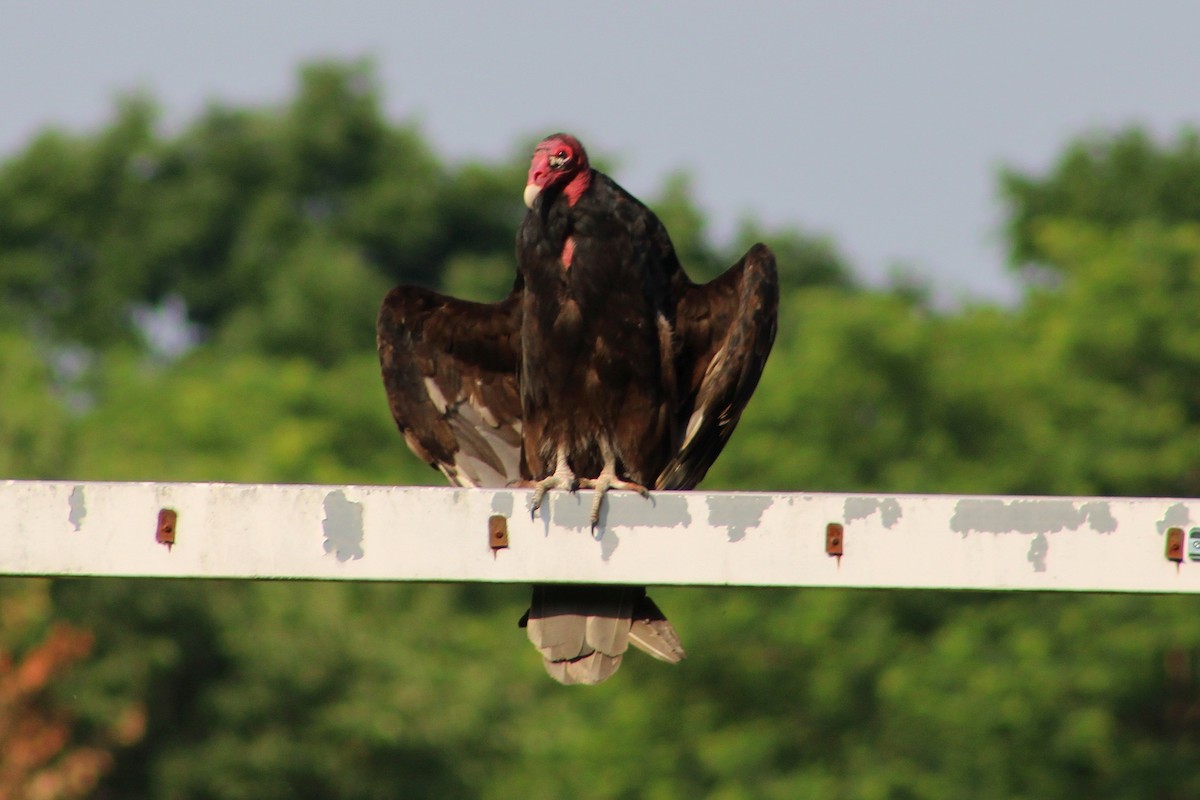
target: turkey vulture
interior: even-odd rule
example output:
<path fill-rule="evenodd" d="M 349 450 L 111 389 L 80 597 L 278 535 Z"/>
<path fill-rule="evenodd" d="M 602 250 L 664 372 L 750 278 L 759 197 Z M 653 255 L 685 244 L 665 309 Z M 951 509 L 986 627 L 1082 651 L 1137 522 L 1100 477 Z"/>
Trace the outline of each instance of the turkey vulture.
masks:
<path fill-rule="evenodd" d="M 532 486 L 534 512 L 549 489 L 593 488 L 591 520 L 596 526 L 604 492 L 611 488 L 641 491 L 695 488 L 726 443 L 759 379 L 775 336 L 778 292 L 774 255 L 758 243 L 731 269 L 707 284 L 696 284 L 682 271 L 667 232 L 655 214 L 604 174 L 590 167 L 584 147 L 572 136 L 556 133 L 536 145 L 524 194 L 528 210 L 516 236 L 517 275 L 510 295 L 496 304 L 476 303 L 405 285 L 390 291 L 382 306 L 377 331 L 382 374 L 392 414 L 409 448 L 458 486 Z M 599 683 L 617 670 L 629 642 L 662 660 L 678 662 L 685 654 L 673 628 L 642 588 L 616 586 L 536 585 L 529 613 L 522 621 L 552 676 L 564 683 Z"/>

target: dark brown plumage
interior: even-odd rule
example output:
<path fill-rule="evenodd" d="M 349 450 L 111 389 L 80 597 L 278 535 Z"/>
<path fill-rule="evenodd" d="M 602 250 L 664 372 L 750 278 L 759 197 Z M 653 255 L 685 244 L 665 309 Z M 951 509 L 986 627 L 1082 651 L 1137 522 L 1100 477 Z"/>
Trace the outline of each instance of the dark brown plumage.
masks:
<path fill-rule="evenodd" d="M 524 196 L 529 209 L 517 235 L 518 272 L 511 295 L 497 304 L 470 303 L 413 287 L 397 287 L 385 299 L 378 323 L 379 354 L 390 407 L 409 448 L 460 486 L 503 486 L 515 481 L 534 488 L 533 509 L 550 489 L 595 488 L 591 520 L 596 524 L 605 490 L 691 489 L 701 480 L 725 444 L 756 385 L 775 336 L 778 289 L 774 258 L 767 246 L 755 245 L 735 266 L 709 284 L 693 284 L 680 267 L 667 232 L 652 212 L 588 162 L 586 152 L 574 137 L 556 133 L 536 147 Z M 639 586 L 536 586 L 527 620 L 529 637 L 543 654 L 548 672 L 562 683 L 597 683 L 615 672 L 629 642 L 665 661 L 678 661 L 685 655 L 673 627 Z"/>

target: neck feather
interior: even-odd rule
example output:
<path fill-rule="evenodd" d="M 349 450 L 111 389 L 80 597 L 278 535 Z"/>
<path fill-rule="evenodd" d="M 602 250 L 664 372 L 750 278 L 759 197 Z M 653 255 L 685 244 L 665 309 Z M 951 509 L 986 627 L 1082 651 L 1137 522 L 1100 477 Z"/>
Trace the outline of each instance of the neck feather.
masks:
<path fill-rule="evenodd" d="M 567 198 L 569 205 L 573 207 L 584 192 L 588 189 L 591 184 L 592 178 L 592 170 L 589 168 L 585 168 L 575 175 L 572 179 L 563 189 L 563 195 Z"/>

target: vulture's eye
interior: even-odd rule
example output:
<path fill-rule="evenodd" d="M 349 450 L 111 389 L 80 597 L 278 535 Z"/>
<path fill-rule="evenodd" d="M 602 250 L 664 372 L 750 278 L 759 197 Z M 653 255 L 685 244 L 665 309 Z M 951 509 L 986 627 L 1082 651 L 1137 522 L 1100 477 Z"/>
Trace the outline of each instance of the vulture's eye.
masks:
<path fill-rule="evenodd" d="M 548 161 L 549 165 L 552 169 L 558 169 L 564 166 L 569 160 L 569 156 L 566 151 L 561 150 L 550 156 Z"/>

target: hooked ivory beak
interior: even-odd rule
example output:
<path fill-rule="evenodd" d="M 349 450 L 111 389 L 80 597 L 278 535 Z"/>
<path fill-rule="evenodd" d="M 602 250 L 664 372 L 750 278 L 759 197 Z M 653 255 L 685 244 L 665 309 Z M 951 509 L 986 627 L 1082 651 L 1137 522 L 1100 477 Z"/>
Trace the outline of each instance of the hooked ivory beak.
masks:
<path fill-rule="evenodd" d="M 532 210 L 535 201 L 541 191 L 541 187 L 534 183 L 530 183 L 525 187 L 523 197 L 525 205 Z"/>

